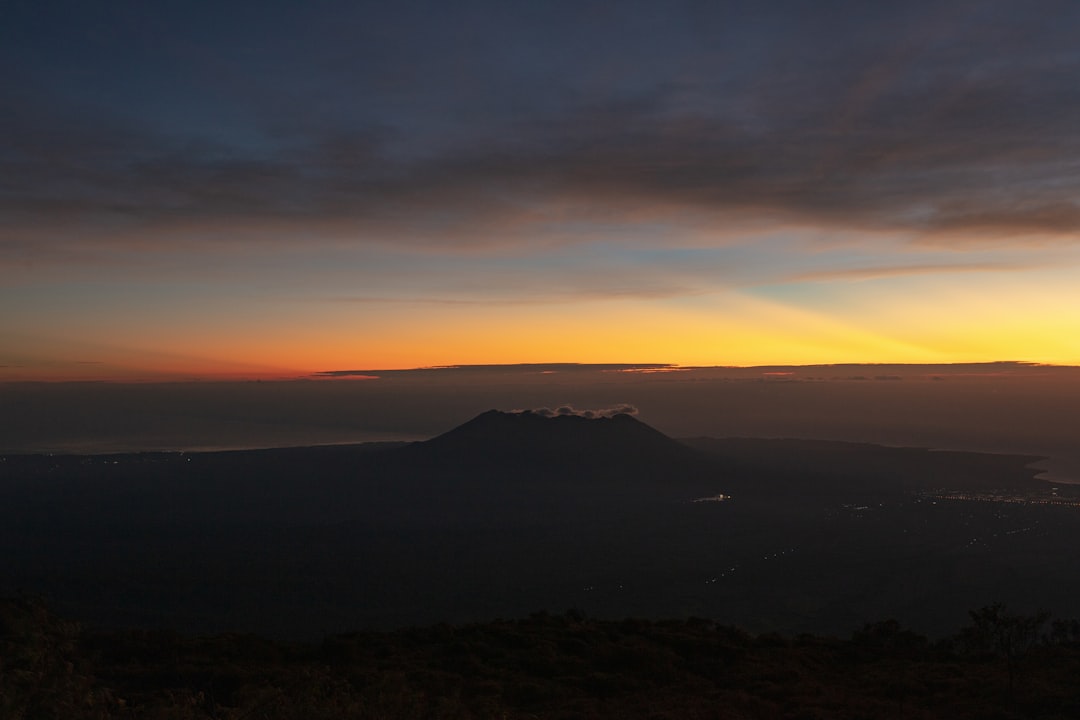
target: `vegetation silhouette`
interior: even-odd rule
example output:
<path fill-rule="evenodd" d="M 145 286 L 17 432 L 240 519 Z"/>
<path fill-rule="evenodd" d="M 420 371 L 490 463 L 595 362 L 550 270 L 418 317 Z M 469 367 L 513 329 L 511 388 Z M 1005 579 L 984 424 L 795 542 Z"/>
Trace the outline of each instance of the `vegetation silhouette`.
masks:
<path fill-rule="evenodd" d="M 1027 627 L 1041 626 L 1045 616 L 1018 616 L 997 604 L 972 612 L 974 624 L 957 635 L 932 641 L 890 620 L 869 624 L 846 639 L 813 635 L 753 634 L 703 618 L 598 620 L 576 611 L 560 615 L 538 612 L 520 619 L 336 635 L 308 643 L 273 641 L 250 635 L 188 636 L 169 631 L 125 630 L 89 631 L 49 613 L 39 600 L 0 600 L 0 712 L 5 719 L 66 717 L 75 720 L 123 718 L 172 718 L 234 720 L 245 718 L 510 718 L 977 718 L 1076 717 L 1080 702 L 1075 676 L 1080 667 L 1080 643 L 1040 632 L 1024 650 L 1024 679 L 1006 699 L 1001 692 L 1009 672 L 996 656 L 968 643 L 969 636 L 1014 620 Z"/>
<path fill-rule="evenodd" d="M 996 603 L 970 612 L 973 624 L 965 629 L 961 636 L 961 640 L 969 652 L 998 656 L 1003 661 L 1007 671 L 1007 692 L 1010 700 L 1014 697 L 1016 684 L 1022 668 L 1022 662 L 1034 646 L 1048 639 L 1042 630 L 1050 618 L 1050 612 L 1044 611 L 1028 616 L 1010 612 L 1003 603 Z"/>

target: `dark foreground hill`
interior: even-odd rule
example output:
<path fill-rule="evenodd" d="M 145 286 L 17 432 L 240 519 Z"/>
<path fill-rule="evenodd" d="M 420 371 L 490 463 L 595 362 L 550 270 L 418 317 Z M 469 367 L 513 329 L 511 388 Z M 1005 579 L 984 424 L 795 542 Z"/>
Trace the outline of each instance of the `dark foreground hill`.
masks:
<path fill-rule="evenodd" d="M 47 596 L 59 611 L 95 626 L 167 627 L 198 632 L 256 632 L 282 638 L 309 638 L 337 632 L 440 622 L 472 622 L 575 607 L 602 618 L 704 616 L 757 631 L 848 633 L 869 619 L 894 616 L 923 632 L 948 634 L 964 621 L 967 609 L 999 599 L 1025 611 L 1051 606 L 1064 615 L 1080 615 L 1080 558 L 1064 549 L 1080 545 L 1080 516 L 1062 488 L 1052 504 L 1029 501 L 1041 488 L 1020 458 L 833 443 L 739 440 L 676 442 L 629 416 L 596 419 L 490 412 L 429 442 L 404 445 L 322 447 L 221 453 L 46 457 L 13 455 L 0 460 L 0 595 L 24 591 Z"/>
<path fill-rule="evenodd" d="M 1076 623 L 1053 623 L 985 607 L 959 635 L 933 642 L 890 621 L 868 624 L 844 640 L 814 636 L 755 635 L 704 619 L 601 621 L 578 613 L 537 613 L 520 620 L 334 635 L 314 644 L 282 643 L 247 635 L 188 637 L 172 632 L 123 631 L 89 632 L 50 616 L 41 605 L 0 601 L 0 716 L 7 718 L 62 718 L 76 720 L 135 718 L 330 720 L 392 718 L 396 720 L 510 718 L 724 719 L 895 718 L 949 719 L 1072 718 L 1080 715 L 1080 650 Z M 1022 627 L 1007 655 L 994 642 L 995 630 Z"/>

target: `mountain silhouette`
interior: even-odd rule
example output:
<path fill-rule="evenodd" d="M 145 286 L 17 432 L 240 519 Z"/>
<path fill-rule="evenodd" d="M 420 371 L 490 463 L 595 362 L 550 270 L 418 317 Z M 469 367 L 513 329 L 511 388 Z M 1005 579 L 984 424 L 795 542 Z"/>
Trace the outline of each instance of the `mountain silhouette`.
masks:
<path fill-rule="evenodd" d="M 428 441 L 413 444 L 404 450 L 410 457 L 446 468 L 470 469 L 493 468 L 526 472 L 530 470 L 557 471 L 574 474 L 578 471 L 635 477 L 703 470 L 708 463 L 702 454 L 627 414 L 619 414 L 609 417 L 588 418 L 577 415 L 548 416 L 528 411 L 514 412 L 490 410 L 455 428 Z"/>

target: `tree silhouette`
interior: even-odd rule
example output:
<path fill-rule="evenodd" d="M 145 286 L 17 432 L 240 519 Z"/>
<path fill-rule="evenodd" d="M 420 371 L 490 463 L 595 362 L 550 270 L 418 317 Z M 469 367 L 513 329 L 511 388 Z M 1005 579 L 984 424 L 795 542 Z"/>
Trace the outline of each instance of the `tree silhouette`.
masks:
<path fill-rule="evenodd" d="M 1027 616 L 1009 612 L 1004 604 L 996 603 L 970 612 L 973 624 L 962 631 L 961 637 L 968 650 L 978 653 L 994 655 L 1004 660 L 1008 677 L 1008 698 L 1012 699 L 1022 660 L 1029 650 L 1040 641 L 1042 628 L 1050 617 L 1050 613 L 1043 611 Z"/>

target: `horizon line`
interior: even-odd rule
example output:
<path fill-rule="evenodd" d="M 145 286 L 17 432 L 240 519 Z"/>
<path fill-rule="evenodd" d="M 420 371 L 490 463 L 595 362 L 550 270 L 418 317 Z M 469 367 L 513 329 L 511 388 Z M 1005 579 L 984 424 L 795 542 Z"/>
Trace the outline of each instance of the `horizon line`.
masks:
<path fill-rule="evenodd" d="M 540 374 L 558 374 L 562 372 L 596 372 L 639 374 L 654 374 L 700 371 L 804 370 L 814 368 L 939 368 L 944 371 L 963 368 L 1031 369 L 1037 368 L 1056 369 L 1080 368 L 1080 364 L 1014 360 L 937 362 L 933 363 L 891 362 L 885 361 L 865 362 L 810 363 L 802 364 L 788 363 L 692 365 L 673 363 L 595 363 L 581 362 L 461 364 L 446 364 L 395 368 L 327 370 L 296 374 L 267 375 L 253 374 L 249 376 L 236 375 L 193 374 L 170 378 L 141 376 L 134 374 L 130 377 L 52 379 L 46 378 L 0 379 L 0 386 L 27 385 L 125 385 L 286 382 L 320 382 L 336 380 L 364 381 L 417 373 L 445 373 L 499 371 L 522 371 Z"/>

